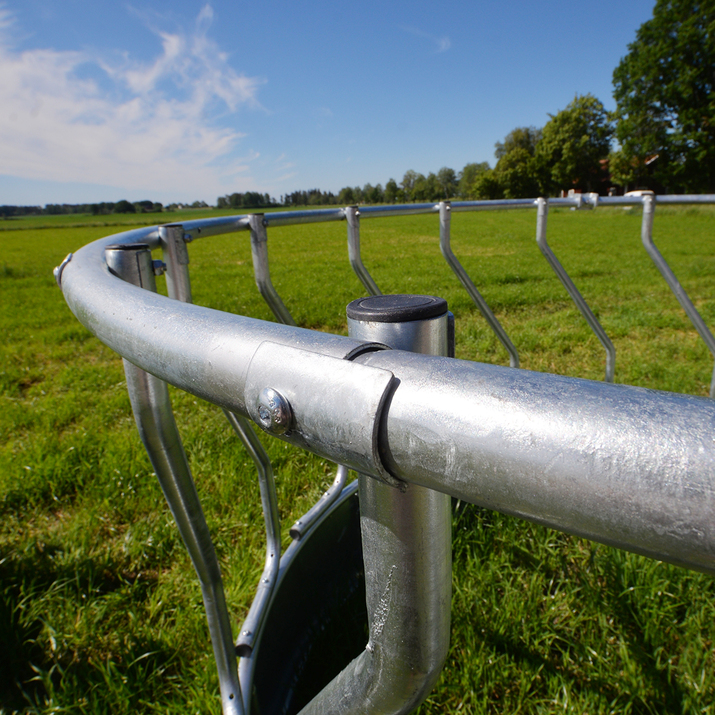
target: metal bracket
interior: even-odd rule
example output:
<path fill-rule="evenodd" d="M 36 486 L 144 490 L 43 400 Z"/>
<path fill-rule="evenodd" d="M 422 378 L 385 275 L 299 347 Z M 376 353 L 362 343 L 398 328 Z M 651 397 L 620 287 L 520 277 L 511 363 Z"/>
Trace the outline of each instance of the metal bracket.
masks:
<path fill-rule="evenodd" d="M 265 400 L 260 397 L 266 388 L 270 388 L 286 402 L 291 414 L 289 430 L 280 438 L 381 480 L 393 486 L 402 486 L 402 482 L 391 476 L 382 463 L 378 449 L 378 434 L 382 410 L 396 382 L 393 372 L 266 341 L 259 346 L 253 356 L 246 375 L 245 399 L 248 414 L 259 425 L 266 425 Z M 331 390 L 327 390 L 325 378 L 329 373 Z M 335 455 L 335 445 L 341 445 L 341 454 Z"/>

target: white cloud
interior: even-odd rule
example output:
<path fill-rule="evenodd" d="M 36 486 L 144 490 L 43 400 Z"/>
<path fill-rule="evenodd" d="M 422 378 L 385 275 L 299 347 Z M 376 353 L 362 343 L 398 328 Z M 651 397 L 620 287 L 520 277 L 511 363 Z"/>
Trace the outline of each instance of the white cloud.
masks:
<path fill-rule="evenodd" d="M 214 13 L 208 4 L 200 12 L 193 31 L 173 33 L 153 29 L 161 46 L 154 60 L 144 64 L 126 56 L 118 62 L 86 52 L 33 49 L 20 52 L 13 48 L 9 32 L 14 29 L 14 18 L 0 6 L 0 173 L 29 179 L 89 183 L 151 191 L 153 195 L 168 192 L 216 194 L 224 193 L 235 176 L 244 176 L 230 190 L 253 188 L 246 172 L 255 153 L 239 159 L 234 154 L 242 134 L 226 121 L 243 106 L 260 109 L 257 93 L 262 80 L 237 73 L 229 64 L 228 57 L 207 35 Z"/>
<path fill-rule="evenodd" d="M 428 40 L 435 45 L 435 53 L 441 53 L 445 52 L 451 48 L 451 41 L 449 37 L 445 35 L 441 36 L 436 36 L 414 27 L 410 26 L 401 28 L 404 31 L 408 33 Z"/>

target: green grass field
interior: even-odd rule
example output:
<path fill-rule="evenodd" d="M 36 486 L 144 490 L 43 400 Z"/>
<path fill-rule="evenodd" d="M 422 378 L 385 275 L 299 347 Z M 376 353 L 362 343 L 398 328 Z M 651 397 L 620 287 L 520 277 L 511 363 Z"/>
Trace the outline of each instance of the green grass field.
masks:
<path fill-rule="evenodd" d="M 68 310 L 50 272 L 69 251 L 143 220 L 182 219 L 172 216 L 98 217 L 127 222 L 107 225 L 93 217 L 38 217 L 0 223 L 0 357 L 0 713 L 220 713 L 218 686 L 198 584 L 133 425 L 120 359 L 89 334 Z M 466 504 L 454 512 L 453 644 L 441 680 L 419 713 L 715 713 L 715 585 L 712 578 L 575 538 Z M 640 245 L 640 212 L 601 208 L 593 212 L 552 211 L 548 241 L 616 345 L 616 382 L 706 396 L 713 360 Z M 453 249 L 519 349 L 523 368 L 595 379 L 604 377 L 605 354 L 535 246 L 535 211 L 453 215 Z M 219 409 L 174 389 L 175 412 L 221 562 L 235 629 L 246 613 L 263 563 L 263 531 L 255 469 Z M 446 297 L 457 321 L 457 358 L 507 364 L 507 356 L 439 254 L 436 215 L 362 220 L 363 259 L 383 292 L 429 293 Z M 301 326 L 346 334 L 345 304 L 365 293 L 347 263 L 345 223 L 270 229 L 269 250 L 274 285 Z M 715 327 L 715 210 L 659 207 L 653 237 L 708 324 Z M 248 233 L 197 240 L 189 246 L 195 303 L 271 320 L 253 281 Z M 275 469 L 284 533 L 332 481 L 334 466 L 279 442 L 265 439 Z"/>

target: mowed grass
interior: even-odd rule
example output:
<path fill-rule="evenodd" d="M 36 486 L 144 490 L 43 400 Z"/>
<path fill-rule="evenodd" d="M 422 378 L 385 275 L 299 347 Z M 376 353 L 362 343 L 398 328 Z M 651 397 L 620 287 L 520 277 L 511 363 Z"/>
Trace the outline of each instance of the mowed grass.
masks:
<path fill-rule="evenodd" d="M 217 681 L 198 584 L 133 425 L 120 359 L 89 334 L 69 312 L 50 272 L 68 252 L 118 229 L 73 219 L 41 217 L 43 222 L 19 220 L 0 234 L 0 360 L 0 712 L 54 713 L 220 712 Z M 715 713 L 715 589 L 712 578 L 565 535 L 462 503 L 454 514 L 454 581 L 452 645 L 444 673 L 420 713 Z M 713 360 L 640 245 L 640 212 L 602 209 L 592 212 L 553 211 L 549 219 L 549 242 L 613 340 L 617 350 L 616 382 L 705 396 L 708 392 Z M 605 354 L 536 247 L 534 211 L 455 214 L 452 219 L 453 249 L 514 341 L 524 368 L 602 380 Z M 263 562 L 263 531 L 255 469 L 218 409 L 174 389 L 175 412 L 220 559 L 235 629 L 247 611 Z M 457 319 L 457 357 L 506 364 L 508 357 L 439 254 L 437 216 L 362 220 L 363 259 L 383 292 L 431 293 L 446 298 Z M 364 293 L 347 262 L 344 223 L 295 226 L 268 231 L 273 282 L 300 326 L 346 333 L 345 304 Z M 654 238 L 708 324 L 715 327 L 715 211 L 708 209 L 657 209 Z M 190 245 L 194 302 L 223 310 L 272 319 L 254 286 L 248 233 L 198 240 Z M 276 441 L 265 439 L 276 473 L 284 532 L 332 480 L 334 466 Z"/>

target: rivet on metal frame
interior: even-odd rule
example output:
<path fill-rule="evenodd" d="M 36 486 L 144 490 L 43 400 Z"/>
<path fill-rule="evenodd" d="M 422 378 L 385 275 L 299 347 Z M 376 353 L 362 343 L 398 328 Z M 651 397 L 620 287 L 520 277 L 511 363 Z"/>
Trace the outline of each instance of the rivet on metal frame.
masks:
<path fill-rule="evenodd" d="M 262 427 L 269 433 L 278 435 L 285 434 L 290 428 L 293 416 L 291 407 L 288 401 L 278 392 L 271 388 L 264 388 L 260 393 L 257 400 L 257 406 L 259 422 Z"/>

